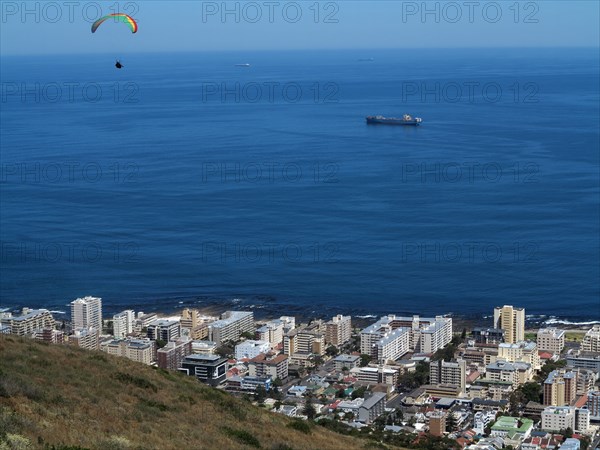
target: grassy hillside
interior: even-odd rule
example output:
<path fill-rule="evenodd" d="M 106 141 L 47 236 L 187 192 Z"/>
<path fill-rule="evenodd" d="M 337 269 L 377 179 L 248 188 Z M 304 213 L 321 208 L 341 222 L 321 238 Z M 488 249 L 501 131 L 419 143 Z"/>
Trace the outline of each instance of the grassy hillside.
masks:
<path fill-rule="evenodd" d="M 67 346 L 52 345 L 0 334 L 0 449 L 16 447 L 18 440 L 28 439 L 31 445 L 22 448 L 76 448 L 109 450 L 114 449 L 223 449 L 252 448 L 275 449 L 343 449 L 364 448 L 367 442 L 331 432 L 317 426 L 311 426 L 308 433 L 290 427 L 291 419 L 266 411 L 199 383 L 193 378 L 178 373 L 163 371 L 99 352 L 90 352 Z M 8 446 L 7 439 L 14 443 Z"/>

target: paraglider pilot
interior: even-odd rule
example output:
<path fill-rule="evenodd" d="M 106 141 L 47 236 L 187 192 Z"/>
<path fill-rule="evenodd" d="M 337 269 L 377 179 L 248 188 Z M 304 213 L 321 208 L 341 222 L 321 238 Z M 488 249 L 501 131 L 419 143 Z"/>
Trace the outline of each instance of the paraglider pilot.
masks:
<path fill-rule="evenodd" d="M 121 69 L 123 67 L 119 60 L 117 60 L 115 66 L 117 69 Z"/>

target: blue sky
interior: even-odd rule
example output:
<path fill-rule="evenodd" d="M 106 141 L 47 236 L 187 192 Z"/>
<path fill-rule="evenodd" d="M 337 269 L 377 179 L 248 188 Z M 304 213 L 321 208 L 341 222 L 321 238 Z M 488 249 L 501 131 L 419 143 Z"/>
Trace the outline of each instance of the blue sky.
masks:
<path fill-rule="evenodd" d="M 600 2 L 592 0 L 519 2 L 512 1 L 483 2 L 343 0 L 335 2 L 297 1 L 218 2 L 204 1 L 153 1 L 135 2 L 104 0 L 85 2 L 53 1 L 29 2 L 1 0 L 0 49 L 2 55 L 29 54 L 110 53 L 117 46 L 126 52 L 313 49 L 515 47 L 595 47 L 599 45 Z M 106 23 L 93 35 L 90 31 L 91 22 L 101 14 L 108 14 L 116 10 L 133 14 L 139 24 L 139 32 L 134 35 L 122 24 Z M 223 3 L 231 12 L 223 17 Z"/>

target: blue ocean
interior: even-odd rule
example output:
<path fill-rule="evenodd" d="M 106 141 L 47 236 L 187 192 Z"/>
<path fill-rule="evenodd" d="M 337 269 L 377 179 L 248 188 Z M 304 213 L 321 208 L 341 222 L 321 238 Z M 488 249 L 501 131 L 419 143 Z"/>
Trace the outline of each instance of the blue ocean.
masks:
<path fill-rule="evenodd" d="M 252 308 L 263 315 L 348 313 L 358 315 L 391 313 L 452 314 L 479 317 L 490 315 L 495 305 L 525 306 L 527 314 L 577 321 L 600 320 L 600 110 L 600 71 L 597 49 L 377 50 L 301 52 L 126 54 L 118 71 L 113 55 L 3 57 L 1 62 L 0 305 L 7 308 L 40 307 L 63 311 L 74 298 L 87 295 L 102 297 L 106 313 L 129 307 L 144 311 L 209 306 Z M 405 113 L 424 119 L 420 128 L 365 124 L 367 114 L 400 117 Z"/>

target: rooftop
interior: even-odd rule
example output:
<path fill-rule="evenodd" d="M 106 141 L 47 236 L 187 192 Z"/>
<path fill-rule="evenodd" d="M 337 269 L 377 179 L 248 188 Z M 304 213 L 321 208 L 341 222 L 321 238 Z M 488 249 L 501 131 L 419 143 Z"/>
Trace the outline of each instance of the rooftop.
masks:
<path fill-rule="evenodd" d="M 220 360 L 226 361 L 226 359 L 216 355 L 194 354 L 185 357 L 185 361 L 193 363 L 196 362 L 200 363 L 205 362 L 212 363 L 216 362 Z"/>
<path fill-rule="evenodd" d="M 524 418 L 519 418 L 507 416 L 501 416 L 494 424 L 492 427 L 492 430 L 501 431 L 516 431 L 520 433 L 524 433 L 533 427 L 534 422 L 532 420 Z"/>
<path fill-rule="evenodd" d="M 368 409 L 370 409 L 373 407 L 383 399 L 386 397 L 386 393 L 380 392 L 374 392 L 370 397 L 366 398 L 361 407 Z"/>
<path fill-rule="evenodd" d="M 47 313 L 51 313 L 46 309 L 38 309 L 36 310 L 32 310 L 30 311 L 26 314 L 19 316 L 15 317 L 11 317 L 10 320 L 20 322 L 18 321 L 23 321 L 28 320 L 35 317 L 39 315 L 43 315 Z"/>

